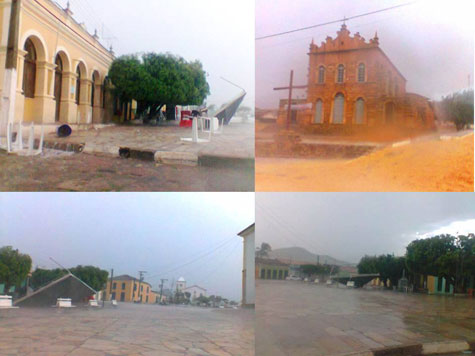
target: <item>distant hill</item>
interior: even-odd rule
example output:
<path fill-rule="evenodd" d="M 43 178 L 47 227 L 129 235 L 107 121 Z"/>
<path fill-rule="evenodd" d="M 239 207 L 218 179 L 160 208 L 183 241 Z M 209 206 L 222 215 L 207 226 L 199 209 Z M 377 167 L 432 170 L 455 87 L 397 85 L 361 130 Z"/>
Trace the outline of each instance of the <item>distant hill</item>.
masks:
<path fill-rule="evenodd" d="M 292 262 L 300 264 L 304 263 L 313 264 L 318 262 L 321 264 L 327 264 L 341 266 L 354 266 L 354 264 L 343 261 L 338 260 L 330 256 L 326 255 L 319 255 L 312 253 L 304 248 L 298 247 L 290 247 L 288 248 L 283 248 L 272 250 L 269 254 L 269 258 L 273 258 L 281 260 L 284 262 L 288 263 Z"/>

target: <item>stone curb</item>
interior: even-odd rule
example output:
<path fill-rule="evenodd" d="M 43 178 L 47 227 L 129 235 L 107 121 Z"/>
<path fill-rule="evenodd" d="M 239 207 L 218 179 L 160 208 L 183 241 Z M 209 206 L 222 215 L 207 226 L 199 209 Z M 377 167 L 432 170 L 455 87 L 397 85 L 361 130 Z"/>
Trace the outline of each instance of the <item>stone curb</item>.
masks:
<path fill-rule="evenodd" d="M 434 355 L 460 352 L 467 351 L 475 351 L 475 341 L 452 340 L 454 341 L 435 342 L 423 344 L 401 345 L 402 346 L 387 347 L 375 349 L 368 351 L 360 351 L 341 354 L 338 356 L 405 356 L 428 355 Z"/>
<path fill-rule="evenodd" d="M 255 160 L 252 158 L 224 156 L 209 154 L 198 154 L 191 152 L 161 151 L 157 151 L 142 149 L 134 149 L 127 147 L 88 144 L 82 143 L 77 144 L 73 143 L 65 143 L 53 141 L 44 141 L 44 147 L 69 152 L 81 153 L 82 152 L 91 154 L 96 153 L 110 154 L 115 156 L 165 164 L 176 165 L 195 166 L 199 165 L 209 167 L 224 167 L 253 169 Z M 35 144 L 38 146 L 39 142 Z"/>

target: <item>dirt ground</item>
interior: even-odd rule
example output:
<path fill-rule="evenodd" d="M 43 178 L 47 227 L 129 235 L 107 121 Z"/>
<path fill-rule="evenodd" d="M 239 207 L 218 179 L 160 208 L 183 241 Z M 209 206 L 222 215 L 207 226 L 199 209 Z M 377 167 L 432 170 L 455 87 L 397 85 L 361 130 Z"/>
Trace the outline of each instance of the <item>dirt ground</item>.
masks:
<path fill-rule="evenodd" d="M 437 139 L 412 143 L 408 145 L 397 147 L 389 147 L 353 160 L 280 159 L 256 158 L 256 191 L 327 191 L 331 192 L 342 191 L 408 191 L 431 192 L 474 192 L 474 136 L 472 134 L 460 138 L 456 137 L 446 141 Z"/>
<path fill-rule="evenodd" d="M 60 153 L 47 157 L 22 157 L 14 155 L 7 155 L 5 151 L 0 151 L 0 191 L 98 191 L 102 192 L 129 191 L 240 191 L 254 191 L 254 170 L 238 168 L 197 167 L 162 165 L 151 162 L 129 159 L 124 159 L 107 155 L 73 154 Z"/>

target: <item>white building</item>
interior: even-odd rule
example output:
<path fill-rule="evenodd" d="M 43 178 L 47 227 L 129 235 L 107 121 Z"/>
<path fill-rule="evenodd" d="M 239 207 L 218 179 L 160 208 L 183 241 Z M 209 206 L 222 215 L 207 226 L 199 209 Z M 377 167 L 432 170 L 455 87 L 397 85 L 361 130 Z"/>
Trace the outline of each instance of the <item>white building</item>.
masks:
<path fill-rule="evenodd" d="M 255 224 L 253 224 L 248 227 L 239 233 L 237 235 L 243 238 L 243 260 L 242 283 L 242 305 L 246 307 L 254 307 L 255 303 Z"/>
<path fill-rule="evenodd" d="M 195 299 L 200 297 L 201 296 L 207 296 L 207 290 L 197 285 L 193 285 L 184 289 L 184 293 L 188 292 L 191 296 L 191 300 L 195 300 Z"/>
<path fill-rule="evenodd" d="M 184 292 L 184 291 L 186 288 L 186 279 L 185 281 L 184 277 L 181 277 L 177 280 L 176 285 L 176 290 L 179 292 Z"/>

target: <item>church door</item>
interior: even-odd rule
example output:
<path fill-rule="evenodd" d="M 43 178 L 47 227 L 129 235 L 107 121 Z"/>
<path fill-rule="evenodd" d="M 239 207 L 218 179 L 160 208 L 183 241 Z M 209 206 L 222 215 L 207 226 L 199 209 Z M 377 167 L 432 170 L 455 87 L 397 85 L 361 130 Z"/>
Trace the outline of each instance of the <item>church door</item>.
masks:
<path fill-rule="evenodd" d="M 360 98 L 356 101 L 356 105 L 355 122 L 357 124 L 363 124 L 364 122 L 364 111 L 365 107 L 364 106 L 364 100 L 361 98 Z"/>
<path fill-rule="evenodd" d="M 344 95 L 340 93 L 341 94 L 337 94 L 334 100 L 333 117 L 333 123 L 338 124 L 343 124 L 344 122 Z"/>
<path fill-rule="evenodd" d="M 317 100 L 315 108 L 315 116 L 314 123 L 318 124 L 323 123 L 323 104 L 321 99 Z"/>

